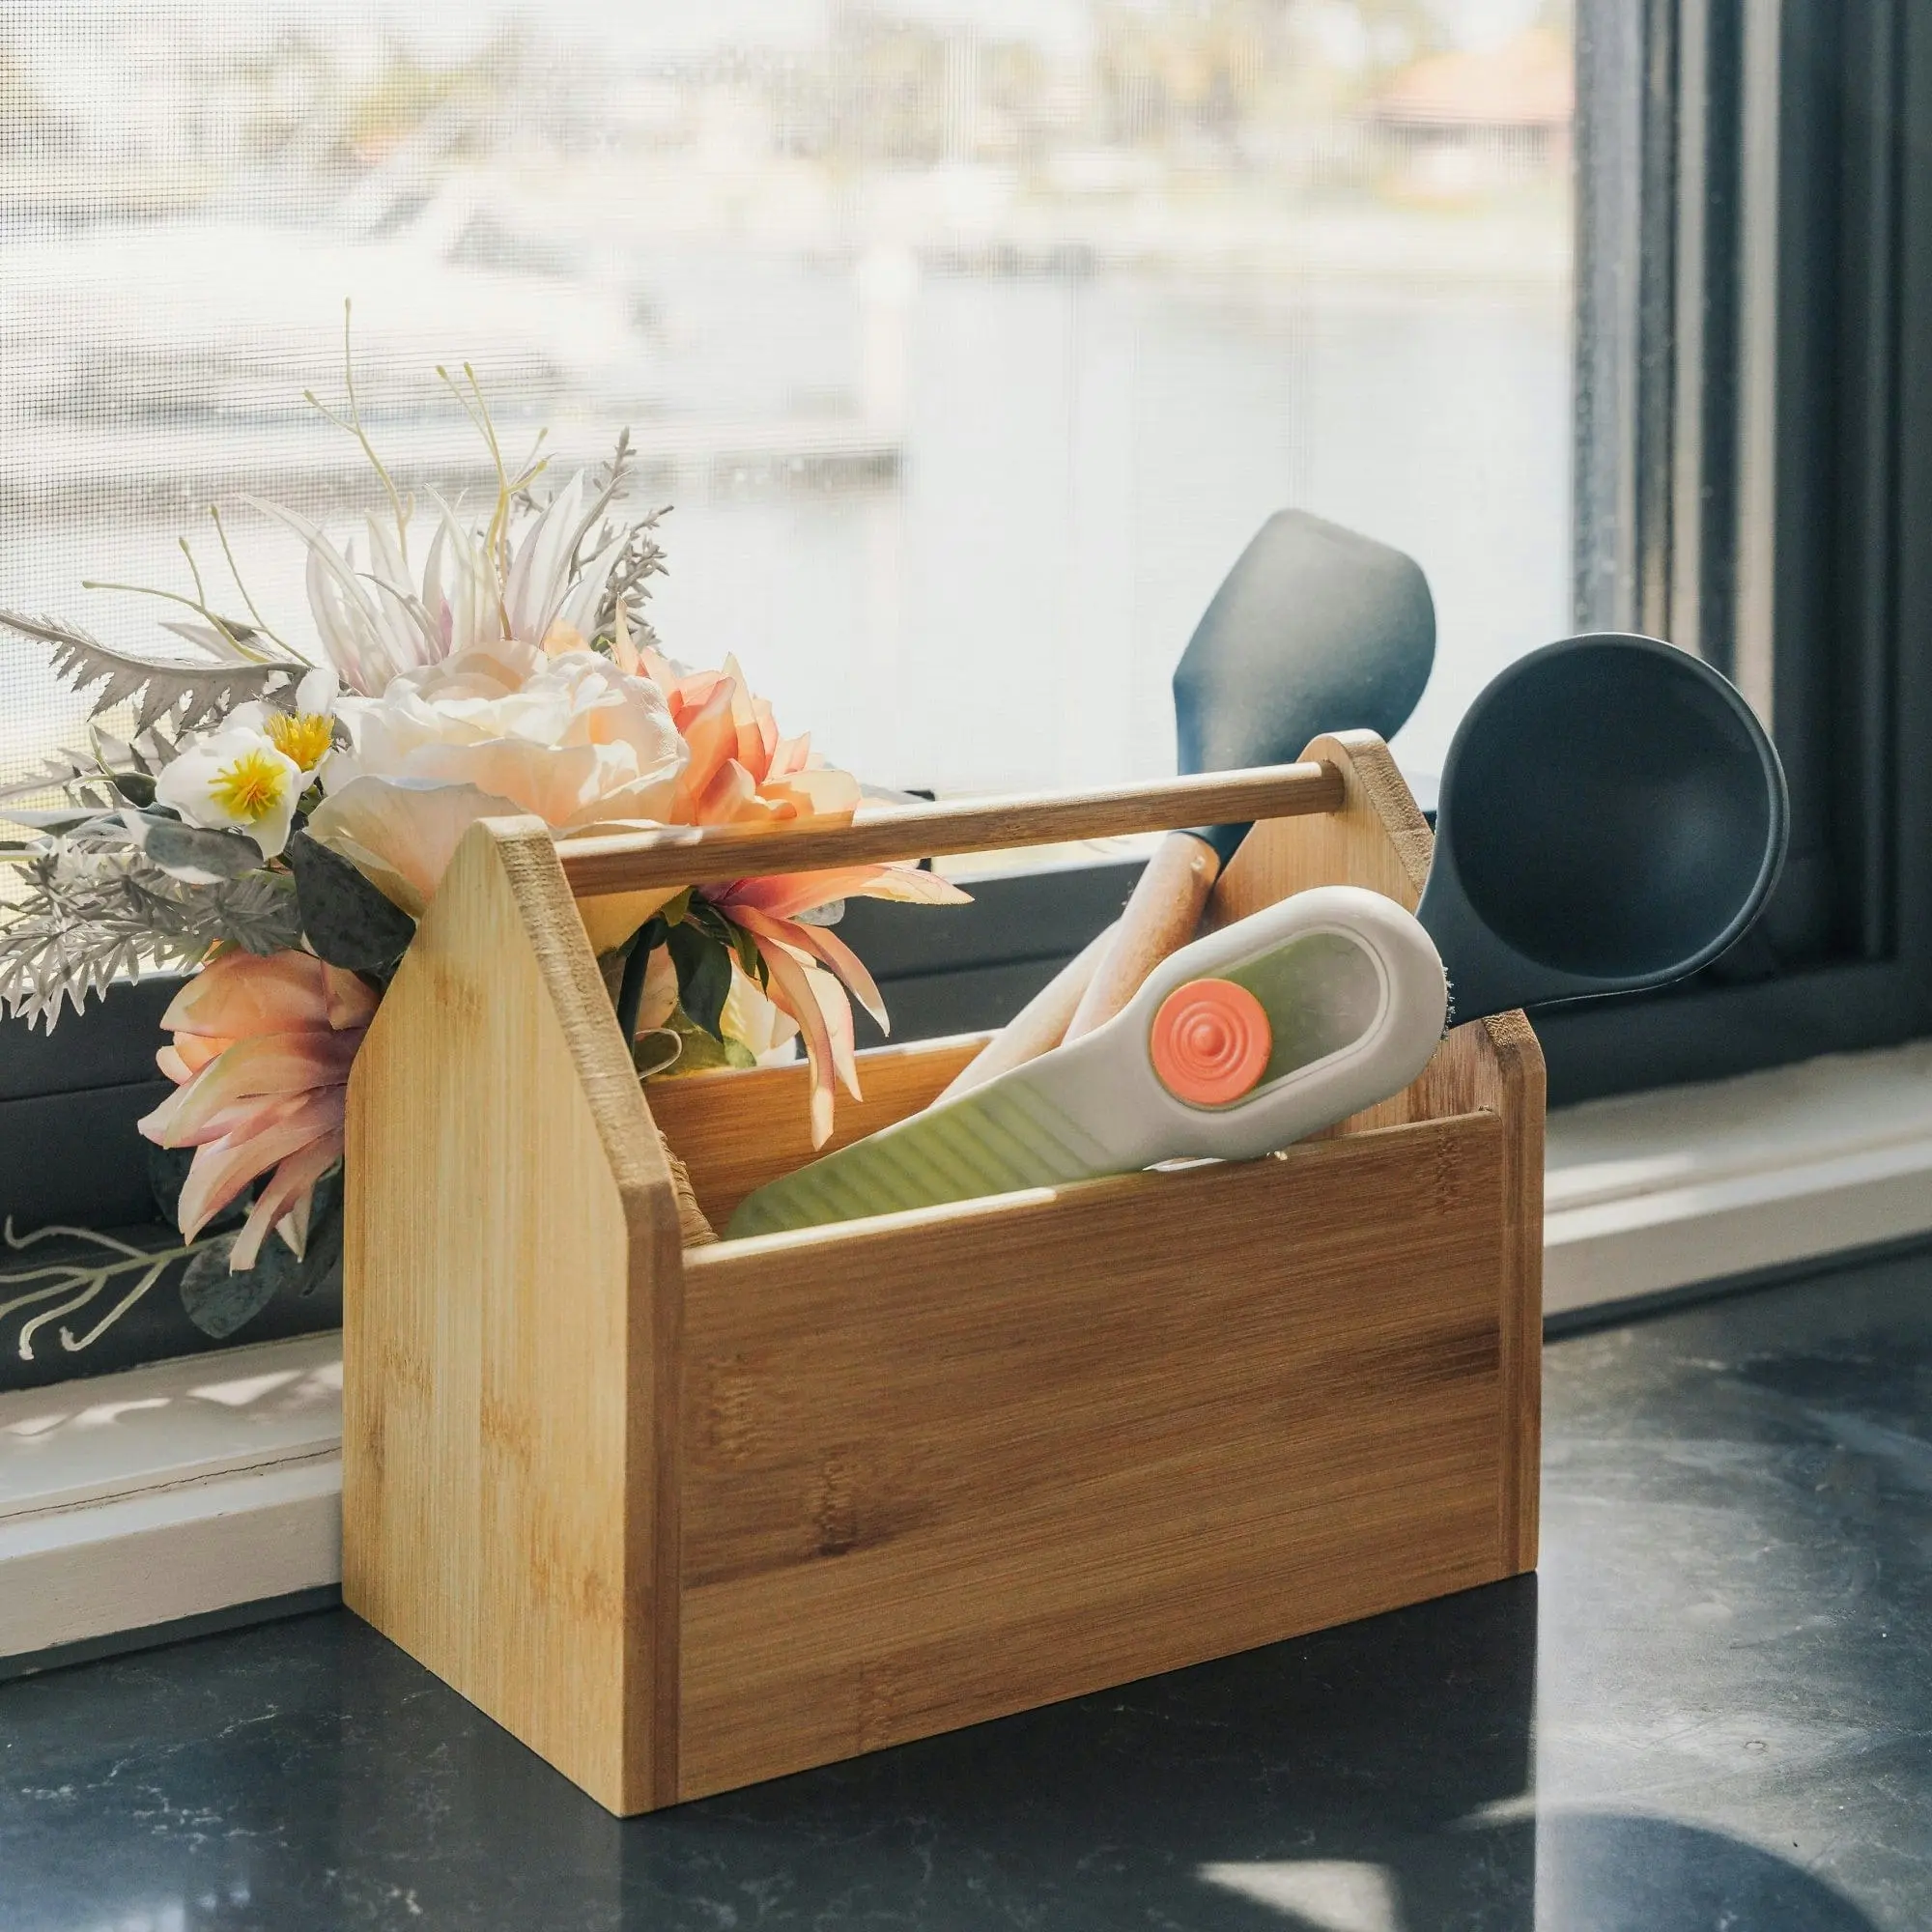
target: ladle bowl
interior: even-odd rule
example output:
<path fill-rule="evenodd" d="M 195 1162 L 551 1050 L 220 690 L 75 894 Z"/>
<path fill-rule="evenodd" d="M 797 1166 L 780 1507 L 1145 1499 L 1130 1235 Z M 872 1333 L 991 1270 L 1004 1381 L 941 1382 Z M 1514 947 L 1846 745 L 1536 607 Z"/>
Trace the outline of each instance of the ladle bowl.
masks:
<path fill-rule="evenodd" d="M 1709 666 L 1656 639 L 1602 633 L 1569 639 L 1529 654 L 1498 675 L 1475 701 L 1453 739 L 1442 775 L 1432 869 L 1419 913 L 1449 968 L 1454 1018 L 1662 985 L 1697 970 L 1731 946 L 1757 915 L 1776 879 L 1787 838 L 1788 808 L 1782 770 L 1767 734 L 1737 690 Z"/>

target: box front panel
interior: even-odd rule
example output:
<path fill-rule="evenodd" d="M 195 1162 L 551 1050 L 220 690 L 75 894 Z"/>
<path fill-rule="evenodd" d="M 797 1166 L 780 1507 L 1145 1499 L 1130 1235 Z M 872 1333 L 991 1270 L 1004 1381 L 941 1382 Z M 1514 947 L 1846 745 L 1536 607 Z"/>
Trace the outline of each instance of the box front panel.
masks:
<path fill-rule="evenodd" d="M 1502 1122 L 1484 1113 L 1301 1147 L 1268 1162 L 1153 1175 L 714 1249 L 687 1258 L 679 1795 L 694 1797 L 1345 1621 L 1506 1575 L 1497 1503 L 1508 1456 L 1499 1357 L 1506 1300 Z"/>

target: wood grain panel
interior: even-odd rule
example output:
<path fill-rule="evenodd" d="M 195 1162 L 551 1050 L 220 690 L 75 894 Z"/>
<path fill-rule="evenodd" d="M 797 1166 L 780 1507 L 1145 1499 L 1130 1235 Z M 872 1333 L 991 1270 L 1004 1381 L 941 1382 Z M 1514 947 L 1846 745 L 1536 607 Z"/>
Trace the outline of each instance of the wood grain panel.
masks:
<path fill-rule="evenodd" d="M 1498 1501 L 1505 1556 L 1515 1573 L 1535 1569 L 1539 1551 L 1543 1293 L 1543 1200 L 1545 1156 L 1546 1073 L 1540 1047 L 1525 1015 L 1517 1012 L 1480 1022 L 1496 1062 L 1497 1110 L 1504 1124 L 1504 1249 L 1500 1291 L 1502 1353 L 1498 1427 L 1504 1450 L 1503 1480 Z"/>
<path fill-rule="evenodd" d="M 466 837 L 358 1054 L 350 1092 L 345 1315 L 344 1596 L 350 1605 L 615 1811 L 667 1802 L 675 1789 L 676 1372 L 681 1268 L 675 1207 L 662 1155 L 550 839 L 536 820 L 488 821 Z"/>
<path fill-rule="evenodd" d="M 648 1104 L 670 1148 L 687 1164 L 699 1204 L 714 1226 L 722 1229 L 739 1203 L 757 1186 L 795 1170 L 816 1156 L 810 1136 L 809 1069 L 802 1060 L 789 1065 L 751 1070 L 722 1070 L 650 1083 Z M 833 1136 L 817 1153 L 833 1151 L 926 1106 L 978 1053 L 990 1035 L 977 1034 L 861 1051 L 857 1056 L 863 1100 L 839 1093 Z"/>
<path fill-rule="evenodd" d="M 1412 1086 L 1328 1130 L 1332 1137 L 1480 1109 L 1496 1113 L 1506 1124 L 1506 1242 L 1501 1281 L 1505 1348 L 1500 1420 L 1508 1450 L 1499 1502 L 1506 1545 L 1519 1571 L 1536 1566 L 1540 1466 L 1543 1168 L 1546 1077 L 1540 1048 L 1525 1016 L 1517 1011 L 1455 1028 Z M 1302 755 L 1336 771 L 1343 781 L 1344 805 L 1330 815 L 1258 823 L 1224 873 L 1204 923 L 1212 929 L 1296 892 L 1328 883 L 1359 884 L 1415 908 L 1433 857 L 1433 837 L 1383 741 L 1371 732 L 1350 731 L 1316 738 Z"/>
<path fill-rule="evenodd" d="M 681 1794 L 687 1797 L 1231 1651 L 1507 1574 L 1497 1522 L 1503 1130 L 1493 1116 L 1478 1116 L 1305 1146 L 1275 1161 L 1137 1177 L 732 1244 L 687 1257 Z"/>
<path fill-rule="evenodd" d="M 1100 838 L 1204 824 L 1332 811 L 1342 800 L 1342 783 L 1335 772 L 1306 763 L 1230 774 L 1211 774 L 1098 791 L 957 801 L 867 811 L 847 825 L 780 824 L 757 828 L 680 828 L 565 843 L 561 861 L 574 893 L 585 897 L 778 872 L 804 871 L 970 852 Z"/>

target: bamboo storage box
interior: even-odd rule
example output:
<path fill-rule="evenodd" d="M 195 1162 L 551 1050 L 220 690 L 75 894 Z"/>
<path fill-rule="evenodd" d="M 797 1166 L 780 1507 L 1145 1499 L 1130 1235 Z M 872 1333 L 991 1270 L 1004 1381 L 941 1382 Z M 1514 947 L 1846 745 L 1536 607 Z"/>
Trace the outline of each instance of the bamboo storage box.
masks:
<path fill-rule="evenodd" d="M 378 1013 L 350 1088 L 343 1594 L 352 1607 L 616 1813 L 640 1812 L 1512 1576 L 1536 1560 L 1543 1064 L 1520 1015 L 1458 1028 L 1407 1092 L 1279 1158 L 1125 1177 L 685 1251 L 653 1114 L 715 1223 L 752 1187 L 810 1158 L 803 1066 L 701 1075 L 639 1089 L 572 894 L 607 925 L 615 895 L 653 885 L 1257 816 L 1208 912 L 1219 923 L 1318 883 L 1355 882 L 1414 904 L 1430 836 L 1378 740 L 1318 739 L 1300 767 L 1012 807 L 942 806 L 820 832 L 714 833 L 682 845 L 635 841 L 556 851 L 534 821 L 496 821 L 470 832 Z M 838 1144 L 902 1117 L 939 1093 L 979 1043 L 954 1039 L 862 1055 L 864 1103 L 839 1102 Z"/>

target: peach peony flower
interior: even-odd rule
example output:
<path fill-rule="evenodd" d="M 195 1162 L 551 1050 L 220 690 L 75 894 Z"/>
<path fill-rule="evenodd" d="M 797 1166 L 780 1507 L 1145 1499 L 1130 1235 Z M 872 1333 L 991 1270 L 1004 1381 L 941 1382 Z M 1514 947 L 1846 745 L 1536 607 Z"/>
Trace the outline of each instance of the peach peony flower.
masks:
<path fill-rule="evenodd" d="M 813 1143 L 821 1146 L 832 1131 L 836 1084 L 860 1098 L 850 990 L 884 1030 L 890 1027 L 875 982 L 856 954 L 827 927 L 797 917 L 848 896 L 874 896 L 926 903 L 962 903 L 971 896 L 934 874 L 907 866 L 881 865 L 814 873 L 774 874 L 697 888 L 697 895 L 752 938 L 766 973 L 762 989 L 734 965 L 733 992 L 725 1022 L 757 1035 L 744 1043 L 762 1053 L 798 1032 L 804 1038 L 810 1070 L 810 1098 Z M 690 755 L 679 777 L 673 817 L 678 824 L 750 826 L 806 819 L 841 823 L 851 820 L 863 796 L 856 779 L 811 753 L 809 736 L 786 739 L 779 732 L 772 705 L 753 693 L 734 656 L 718 670 L 685 671 L 652 650 L 635 651 L 620 629 L 613 651 L 618 662 L 647 673 L 661 690 Z"/>
<path fill-rule="evenodd" d="M 378 697 L 343 696 L 336 705 L 353 742 L 331 757 L 324 778 L 327 797 L 308 821 L 312 835 L 356 864 L 397 903 L 419 915 L 467 827 L 484 816 L 534 812 L 559 836 L 626 824 L 668 822 L 689 756 L 661 689 L 651 678 L 626 673 L 598 653 L 577 649 L 551 656 L 530 645 L 505 639 L 397 676 Z"/>
<path fill-rule="evenodd" d="M 483 816 L 534 813 L 559 838 L 629 825 L 747 825 L 850 820 L 862 798 L 857 781 L 811 752 L 809 737 L 783 738 L 769 703 L 753 695 L 735 658 L 717 670 L 684 671 L 651 649 L 635 649 L 620 609 L 611 657 L 578 647 L 596 600 L 561 590 L 583 490 L 576 483 L 521 541 L 497 607 L 473 594 L 424 596 L 435 639 L 454 653 L 387 673 L 372 695 L 341 696 L 335 707 L 352 743 L 331 754 L 308 831 L 355 865 L 398 905 L 420 917 L 468 828 Z M 911 867 L 870 867 L 834 873 L 748 879 L 698 893 L 750 937 L 764 967 L 762 987 L 735 965 L 728 1023 L 768 1051 L 797 1029 L 807 1043 L 814 1143 L 830 1136 L 836 1083 L 859 1094 L 848 985 L 884 1026 L 877 988 L 854 953 L 824 927 L 796 916 L 846 895 L 952 903 L 968 895 Z M 594 947 L 618 945 L 678 894 L 676 888 L 607 898 L 583 908 Z M 643 1021 L 667 1019 L 675 989 L 667 959 L 655 961 Z M 601 553 L 590 573 L 601 597 L 610 562 Z M 324 559 L 331 596 L 343 589 L 343 574 Z M 362 661 L 379 661 L 372 617 Z"/>
<path fill-rule="evenodd" d="M 161 1018 L 176 1037 L 156 1056 L 178 1091 L 138 1123 L 141 1133 L 161 1146 L 196 1148 L 177 1213 L 184 1236 L 189 1239 L 256 1178 L 273 1169 L 234 1244 L 229 1264 L 236 1272 L 251 1268 L 271 1227 L 298 1256 L 304 1249 L 314 1185 L 343 1153 L 348 1071 L 376 1008 L 377 995 L 362 980 L 303 952 L 286 952 L 265 956 L 236 952 L 220 955 L 185 984 Z"/>

